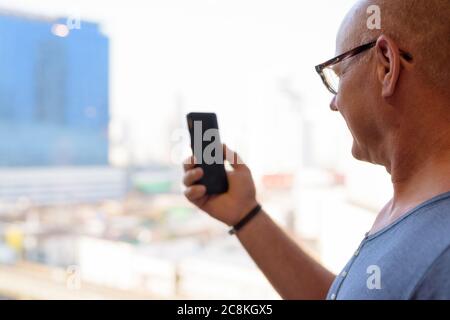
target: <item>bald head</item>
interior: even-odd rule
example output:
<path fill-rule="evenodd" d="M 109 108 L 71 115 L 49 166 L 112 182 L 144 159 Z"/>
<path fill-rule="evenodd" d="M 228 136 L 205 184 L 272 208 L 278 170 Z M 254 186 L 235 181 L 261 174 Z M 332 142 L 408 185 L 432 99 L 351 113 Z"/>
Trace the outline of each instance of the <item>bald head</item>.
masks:
<path fill-rule="evenodd" d="M 337 46 L 339 53 L 364 43 L 375 40 L 379 35 L 384 34 L 391 37 L 401 49 L 411 53 L 419 73 L 427 83 L 445 90 L 447 94 L 450 89 L 450 62 L 449 58 L 450 46 L 450 0 L 361 0 L 353 7 L 344 20 L 338 35 Z M 367 12 L 368 7 L 375 4 L 380 8 L 381 18 L 381 29 L 370 30 L 367 26 L 367 19 L 371 16 Z"/>

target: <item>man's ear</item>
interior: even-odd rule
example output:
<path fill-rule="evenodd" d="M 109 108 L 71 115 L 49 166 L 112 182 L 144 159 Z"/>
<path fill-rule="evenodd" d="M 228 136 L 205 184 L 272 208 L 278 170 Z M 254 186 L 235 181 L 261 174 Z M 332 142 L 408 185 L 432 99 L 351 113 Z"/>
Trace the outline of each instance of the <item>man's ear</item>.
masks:
<path fill-rule="evenodd" d="M 377 75 L 382 87 L 382 96 L 386 98 L 392 96 L 394 93 L 396 88 L 400 73 L 400 66 L 401 62 L 399 49 L 395 42 L 389 37 L 385 35 L 381 35 L 377 40 L 376 46 L 377 66 Z"/>

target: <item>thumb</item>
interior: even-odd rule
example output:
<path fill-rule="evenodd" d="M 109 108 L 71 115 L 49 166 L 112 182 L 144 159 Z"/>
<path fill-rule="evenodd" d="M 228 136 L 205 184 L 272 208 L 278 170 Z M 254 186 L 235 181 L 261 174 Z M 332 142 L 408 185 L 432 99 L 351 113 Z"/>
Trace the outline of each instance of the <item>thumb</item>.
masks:
<path fill-rule="evenodd" d="M 225 160 L 228 161 L 235 171 L 236 170 L 247 169 L 247 167 L 240 156 L 234 151 L 228 148 L 226 144 L 223 144 L 223 148 L 224 156 Z"/>

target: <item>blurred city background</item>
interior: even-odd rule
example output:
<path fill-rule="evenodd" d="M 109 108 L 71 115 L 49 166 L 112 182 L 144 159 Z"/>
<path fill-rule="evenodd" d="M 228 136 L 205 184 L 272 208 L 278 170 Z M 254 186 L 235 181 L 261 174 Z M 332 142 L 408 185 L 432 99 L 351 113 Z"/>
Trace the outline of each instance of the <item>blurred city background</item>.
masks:
<path fill-rule="evenodd" d="M 240 0 L 135 0 L 115 2 L 96 0 L 0 0 L 0 299 L 279 299 L 277 294 L 226 227 L 190 205 L 183 197 L 181 161 L 190 153 L 184 115 L 192 111 L 217 112 L 223 142 L 240 153 L 252 170 L 257 186 L 259 200 L 276 222 L 332 271 L 339 272 L 370 227 L 376 213 L 390 197 L 389 177 L 384 169 L 357 162 L 351 155 L 351 137 L 340 114 L 330 112 L 328 105 L 331 98 L 314 70 L 314 66 L 334 56 L 335 35 L 341 20 L 354 1 Z"/>

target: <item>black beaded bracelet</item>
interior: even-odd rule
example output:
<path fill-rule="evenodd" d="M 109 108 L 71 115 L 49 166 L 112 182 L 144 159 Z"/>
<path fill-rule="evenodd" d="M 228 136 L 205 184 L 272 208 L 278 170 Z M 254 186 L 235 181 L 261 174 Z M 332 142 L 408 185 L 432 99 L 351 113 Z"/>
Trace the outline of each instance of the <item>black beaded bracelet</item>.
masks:
<path fill-rule="evenodd" d="M 237 232 L 238 231 L 254 217 L 260 212 L 262 208 L 259 204 L 255 207 L 234 226 L 229 230 L 229 234 L 232 235 L 236 234 Z"/>

